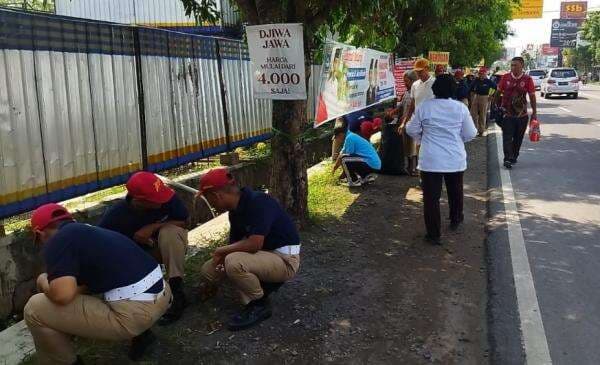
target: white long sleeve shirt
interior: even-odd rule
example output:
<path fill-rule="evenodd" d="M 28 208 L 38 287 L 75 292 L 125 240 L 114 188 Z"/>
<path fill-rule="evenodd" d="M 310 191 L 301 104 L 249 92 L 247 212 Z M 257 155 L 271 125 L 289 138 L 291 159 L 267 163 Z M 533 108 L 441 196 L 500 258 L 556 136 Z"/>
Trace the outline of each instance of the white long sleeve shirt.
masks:
<path fill-rule="evenodd" d="M 463 103 L 450 99 L 432 99 L 425 101 L 417 107 L 413 116 L 406 127 L 406 131 L 420 146 L 418 169 L 427 172 L 454 172 L 463 171 L 467 169 L 466 152 L 464 143 L 470 141 L 476 136 L 477 132 L 468 109 Z"/>

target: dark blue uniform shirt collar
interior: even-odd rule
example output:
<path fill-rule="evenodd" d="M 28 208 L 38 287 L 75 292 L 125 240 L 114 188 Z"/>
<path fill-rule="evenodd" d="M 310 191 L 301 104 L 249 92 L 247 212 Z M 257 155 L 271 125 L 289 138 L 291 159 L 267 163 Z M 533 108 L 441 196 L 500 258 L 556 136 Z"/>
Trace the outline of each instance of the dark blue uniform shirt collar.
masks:
<path fill-rule="evenodd" d="M 245 187 L 240 189 L 240 198 L 238 204 L 236 208 L 232 213 L 237 215 L 243 213 L 247 208 L 253 192 L 251 189 Z"/>

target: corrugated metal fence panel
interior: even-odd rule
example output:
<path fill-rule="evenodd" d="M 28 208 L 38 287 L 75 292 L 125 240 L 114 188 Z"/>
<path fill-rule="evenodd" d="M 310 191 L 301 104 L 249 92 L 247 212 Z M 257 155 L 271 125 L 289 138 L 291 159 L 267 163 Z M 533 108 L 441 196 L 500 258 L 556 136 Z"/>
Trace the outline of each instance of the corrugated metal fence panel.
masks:
<path fill-rule="evenodd" d="M 142 71 L 142 77 L 144 88 L 146 124 L 146 134 L 149 164 L 154 165 L 168 161 L 176 158 L 176 139 L 175 135 L 170 66 L 170 60 L 168 56 L 168 33 L 149 29 L 140 29 L 140 43 Z M 152 169 L 160 169 L 165 165 L 158 165 Z"/>
<path fill-rule="evenodd" d="M 194 50 L 192 44 L 193 37 L 181 34 L 171 34 L 169 38 L 169 50 L 174 53 L 174 57 L 170 57 L 170 70 L 172 82 L 173 94 L 173 102 L 177 147 L 178 164 L 184 163 L 202 157 L 202 139 L 200 131 L 200 125 L 203 121 L 199 107 L 198 100 L 199 93 L 198 76 L 198 69 L 194 57 Z"/>
<path fill-rule="evenodd" d="M 0 201 L 0 217 L 11 213 L 7 209 L 9 203 L 17 204 L 14 209 L 29 210 L 45 201 L 37 197 L 46 192 L 42 145 L 34 73 L 32 73 L 34 60 L 32 51 L 22 50 L 5 50 L 0 53 Z"/>
<path fill-rule="evenodd" d="M 135 17 L 136 11 L 133 0 L 55 0 L 55 8 L 56 14 L 81 18 L 98 20 L 129 24 L 135 23 Z"/>
<path fill-rule="evenodd" d="M 271 128 L 271 112 L 272 102 L 268 100 L 254 99 L 252 90 L 250 64 L 246 45 L 238 41 L 226 40 L 219 40 L 222 62 L 222 69 L 226 93 L 230 125 L 231 145 L 234 147 L 246 145 L 262 137 L 267 138 Z"/>
<path fill-rule="evenodd" d="M 219 71 L 217 57 L 217 40 L 213 38 L 201 37 L 193 37 L 193 44 L 196 55 L 194 60 L 196 69 L 195 81 L 193 83 L 196 87 L 195 97 L 200 112 L 201 118 L 199 127 L 202 138 L 203 150 L 203 154 L 206 156 L 222 152 L 226 149 L 226 135 L 223 112 L 222 97 L 219 79 Z"/>

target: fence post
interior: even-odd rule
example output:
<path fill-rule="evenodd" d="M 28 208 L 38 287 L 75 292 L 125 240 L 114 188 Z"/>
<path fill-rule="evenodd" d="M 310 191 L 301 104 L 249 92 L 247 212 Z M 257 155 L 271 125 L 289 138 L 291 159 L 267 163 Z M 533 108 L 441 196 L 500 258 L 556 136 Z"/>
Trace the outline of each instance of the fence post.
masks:
<path fill-rule="evenodd" d="M 218 70 L 218 74 L 219 82 L 221 93 L 221 99 L 223 108 L 224 126 L 225 128 L 227 152 L 229 152 L 232 150 L 231 146 L 230 127 L 228 111 L 227 102 L 226 92 L 223 75 L 222 62 L 220 49 L 219 40 L 215 40 L 216 47 L 216 51 Z"/>
<path fill-rule="evenodd" d="M 139 35 L 139 27 L 133 27 L 134 43 L 134 54 L 136 73 L 136 77 L 138 93 L 139 125 L 140 123 L 141 154 L 142 152 L 142 169 L 147 171 L 148 165 L 148 159 L 147 142 L 146 127 L 145 104 L 141 59 L 141 51 Z"/>

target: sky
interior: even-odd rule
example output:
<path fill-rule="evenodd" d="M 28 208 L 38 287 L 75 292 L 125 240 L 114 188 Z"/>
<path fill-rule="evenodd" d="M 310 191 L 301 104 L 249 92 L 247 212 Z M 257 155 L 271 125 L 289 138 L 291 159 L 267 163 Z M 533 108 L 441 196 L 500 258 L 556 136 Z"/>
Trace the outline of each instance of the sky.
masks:
<path fill-rule="evenodd" d="M 515 35 L 508 38 L 504 43 L 506 47 L 516 47 L 519 54 L 530 43 L 537 45 L 550 42 L 550 38 L 551 20 L 559 18 L 560 12 L 560 6 L 561 0 L 544 0 L 543 18 L 539 19 L 531 19 L 513 20 L 508 23 Z M 593 10 L 600 10 L 600 0 L 588 0 L 588 11 Z"/>

